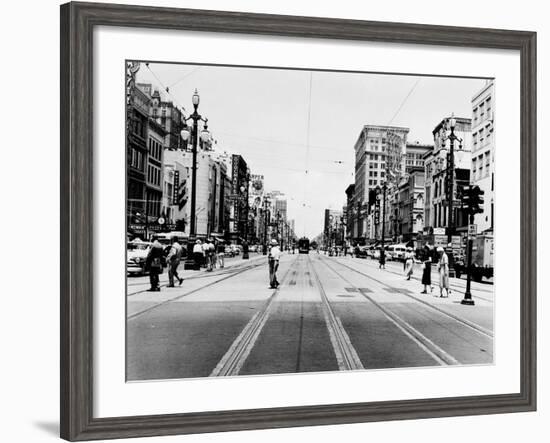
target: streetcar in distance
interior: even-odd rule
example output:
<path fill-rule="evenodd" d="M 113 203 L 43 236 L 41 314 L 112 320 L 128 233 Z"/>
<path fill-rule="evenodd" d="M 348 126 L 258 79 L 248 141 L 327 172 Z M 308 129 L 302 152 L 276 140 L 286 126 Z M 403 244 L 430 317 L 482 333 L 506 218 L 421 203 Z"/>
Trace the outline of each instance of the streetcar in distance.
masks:
<path fill-rule="evenodd" d="M 298 240 L 298 249 L 300 254 L 309 254 L 310 244 L 309 239 L 304 237 Z"/>

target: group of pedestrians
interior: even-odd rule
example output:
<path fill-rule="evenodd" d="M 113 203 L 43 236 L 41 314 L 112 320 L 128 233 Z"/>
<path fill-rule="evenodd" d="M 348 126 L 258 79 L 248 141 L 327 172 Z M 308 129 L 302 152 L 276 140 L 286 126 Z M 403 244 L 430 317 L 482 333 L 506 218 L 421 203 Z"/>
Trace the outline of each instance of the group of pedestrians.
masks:
<path fill-rule="evenodd" d="M 439 280 L 440 297 L 449 297 L 450 293 L 449 276 L 449 258 L 445 251 L 442 247 L 437 247 L 435 258 L 433 252 L 433 247 L 427 243 L 421 253 L 422 257 L 419 261 L 411 247 L 407 247 L 404 257 L 404 273 L 406 280 L 410 280 L 413 273 L 415 263 L 420 263 L 422 268 L 422 274 L 421 283 L 424 287 L 422 294 L 428 294 L 428 287 L 433 294 L 432 277 L 432 263 L 436 261 Z M 379 269 L 385 269 L 386 258 L 384 249 L 380 248 Z"/>
<path fill-rule="evenodd" d="M 149 292 L 155 292 L 160 291 L 160 281 L 159 276 L 163 273 L 164 267 L 168 268 L 168 274 L 169 282 L 167 288 L 175 287 L 176 280 L 180 286 L 185 280 L 178 275 L 178 268 L 184 254 L 184 247 L 179 243 L 177 238 L 173 238 L 169 247 L 165 248 L 157 239 L 154 239 L 145 261 L 145 271 L 149 272 L 150 286 Z M 194 261 L 200 265 L 204 264 L 209 272 L 217 267 L 224 268 L 225 264 L 225 241 L 215 241 L 209 238 L 203 243 L 199 238 L 193 247 L 192 252 Z"/>
<path fill-rule="evenodd" d="M 215 241 L 210 238 L 203 243 L 199 238 L 196 242 L 193 248 L 193 257 L 196 263 L 202 264 L 204 263 L 208 272 L 210 272 L 217 267 L 224 268 L 225 264 L 225 242 L 222 240 Z"/>

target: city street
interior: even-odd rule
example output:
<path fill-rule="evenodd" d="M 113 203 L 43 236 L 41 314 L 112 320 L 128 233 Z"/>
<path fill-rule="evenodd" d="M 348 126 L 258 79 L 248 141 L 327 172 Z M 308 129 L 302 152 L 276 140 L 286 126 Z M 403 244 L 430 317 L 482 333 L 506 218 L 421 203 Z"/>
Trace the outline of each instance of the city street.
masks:
<path fill-rule="evenodd" d="M 183 271 L 184 283 L 174 288 L 162 287 L 161 292 L 147 292 L 147 277 L 129 277 L 128 282 L 127 307 L 127 380 L 165 379 L 212 376 L 222 376 L 455 365 L 490 364 L 493 360 L 493 286 L 472 282 L 472 295 L 476 306 L 461 305 L 466 283 L 464 279 L 450 278 L 450 298 L 440 298 L 436 270 L 431 278 L 434 285 L 433 294 L 421 294 L 420 269 L 415 269 L 412 279 L 407 281 L 403 275 L 403 263 L 388 262 L 385 270 L 378 269 L 378 261 L 347 256 L 333 257 L 310 250 L 310 254 L 283 254 L 278 272 L 281 285 L 278 289 L 269 289 L 267 257 L 254 253 L 248 261 L 238 256 L 227 261 L 226 268 L 213 271 Z"/>

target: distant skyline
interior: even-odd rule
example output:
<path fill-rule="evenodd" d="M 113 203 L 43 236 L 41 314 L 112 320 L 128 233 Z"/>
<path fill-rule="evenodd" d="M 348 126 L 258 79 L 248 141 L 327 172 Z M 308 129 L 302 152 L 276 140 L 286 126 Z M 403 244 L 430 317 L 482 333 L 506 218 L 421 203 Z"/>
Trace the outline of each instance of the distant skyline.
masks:
<path fill-rule="evenodd" d="M 287 217 L 296 220 L 296 235 L 312 237 L 322 233 L 325 209 L 341 209 L 345 202 L 345 190 L 349 184 L 354 183 L 354 146 L 363 126 L 367 124 L 402 126 L 410 128 L 408 141 L 433 144 L 432 131 L 439 122 L 453 113 L 458 117 L 471 118 L 471 99 L 485 85 L 486 79 L 473 79 L 384 74 L 333 72 L 152 63 L 147 67 L 143 62 L 137 74 L 138 83 L 152 83 L 166 100 L 184 108 L 188 115 L 192 110 L 191 97 L 196 87 L 200 95 L 199 113 L 208 119 L 208 126 L 216 143 L 214 149 L 242 155 L 249 165 L 252 174 L 264 174 L 266 191 L 278 190 L 286 194 L 288 202 Z"/>

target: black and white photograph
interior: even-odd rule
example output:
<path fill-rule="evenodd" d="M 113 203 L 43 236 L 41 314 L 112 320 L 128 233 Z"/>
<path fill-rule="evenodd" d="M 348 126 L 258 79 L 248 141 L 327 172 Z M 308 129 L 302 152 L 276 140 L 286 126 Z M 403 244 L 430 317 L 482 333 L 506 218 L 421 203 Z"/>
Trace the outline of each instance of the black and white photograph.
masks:
<path fill-rule="evenodd" d="M 496 79 L 433 76 L 404 73 L 351 72 L 194 64 L 127 60 L 126 65 L 126 242 L 126 380 L 133 381 L 284 374 L 310 372 L 487 365 L 494 364 L 494 206 Z"/>

